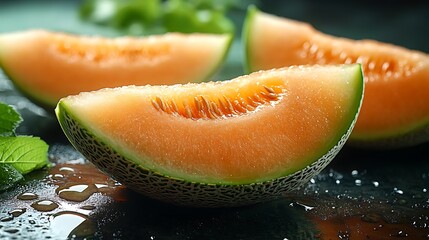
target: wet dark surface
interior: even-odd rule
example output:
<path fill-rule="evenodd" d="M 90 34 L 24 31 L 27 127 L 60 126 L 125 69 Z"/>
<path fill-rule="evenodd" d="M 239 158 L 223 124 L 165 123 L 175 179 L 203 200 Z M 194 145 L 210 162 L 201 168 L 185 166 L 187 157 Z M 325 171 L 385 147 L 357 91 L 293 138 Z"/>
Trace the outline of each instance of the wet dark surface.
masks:
<path fill-rule="evenodd" d="M 133 192 L 100 172 L 69 145 L 53 116 L 29 102 L 15 91 L 8 80 L 0 72 L 0 100 L 14 105 L 24 115 L 24 124 L 18 129 L 19 133 L 40 136 L 50 144 L 50 160 L 54 165 L 50 168 L 29 174 L 12 189 L 0 193 L 0 239 L 92 239 L 295 239 L 429 239 L 429 143 L 412 148 L 392 151 L 369 151 L 345 147 L 329 166 L 302 189 L 273 202 L 239 208 L 215 209 L 198 209 L 177 207 L 150 200 Z M 335 17 L 330 20 L 328 12 L 316 14 L 315 6 L 327 8 L 318 4 L 309 7 L 310 1 L 303 1 L 301 5 L 293 1 L 294 5 L 279 11 L 276 4 L 266 8 L 315 22 L 327 30 L 338 34 L 369 37 L 405 45 L 411 48 L 425 50 L 428 41 L 427 28 L 416 25 L 422 19 L 421 12 L 425 12 L 425 5 L 417 1 L 405 8 L 409 13 L 407 18 L 394 6 L 390 6 L 389 11 L 377 19 L 377 8 L 370 10 L 371 14 L 364 28 L 357 23 L 364 7 L 356 8 L 355 18 L 335 23 Z M 0 2 L 0 32 L 31 27 L 49 26 L 53 29 L 64 29 L 68 31 L 95 32 L 105 35 L 116 35 L 109 30 L 86 25 L 75 19 L 76 1 L 44 1 L 39 4 L 32 2 Z M 219 76 L 223 78 L 241 74 L 241 50 L 236 40 L 227 64 Z M 401 16 L 403 24 L 387 29 L 385 35 L 372 28 L 388 24 L 396 16 Z M 408 41 L 400 32 L 401 28 L 414 33 Z M 336 14 L 339 8 L 333 7 L 330 16 L 345 16 L 343 12 Z M 417 10 L 413 18 L 412 5 Z M 412 23 L 413 29 L 408 28 L 406 23 Z M 51 21 L 61 17 L 62 21 Z"/>
<path fill-rule="evenodd" d="M 177 207 L 150 200 L 131 191 L 98 171 L 92 164 L 88 163 L 68 145 L 52 145 L 50 158 L 56 165 L 49 169 L 31 174 L 21 183 L 13 189 L 0 194 L 0 237 L 39 239 L 48 237 L 54 239 L 72 237 L 78 238 L 92 237 L 104 239 L 226 239 L 391 239 L 427 239 L 429 235 L 429 182 L 428 145 L 397 152 L 382 153 L 358 151 L 350 148 L 345 148 L 329 167 L 310 182 L 305 188 L 272 202 L 239 208 L 215 209 L 198 209 Z M 64 191 L 68 189 L 68 194 L 64 196 Z"/>

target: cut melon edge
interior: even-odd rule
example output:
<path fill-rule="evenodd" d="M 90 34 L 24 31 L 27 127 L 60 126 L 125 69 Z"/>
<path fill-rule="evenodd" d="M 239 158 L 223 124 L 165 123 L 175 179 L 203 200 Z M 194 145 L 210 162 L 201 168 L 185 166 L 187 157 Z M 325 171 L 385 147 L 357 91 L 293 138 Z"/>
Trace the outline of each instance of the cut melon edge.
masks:
<path fill-rule="evenodd" d="M 26 86 L 20 81 L 13 76 L 8 69 L 6 62 L 2 56 L 2 46 L 0 46 L 0 71 L 2 71 L 6 77 L 13 85 L 17 91 L 28 99 L 32 102 L 41 107 L 50 113 L 52 113 L 58 102 L 58 100 L 54 99 L 49 96 L 45 96 L 42 92 L 36 92 L 30 89 Z M 207 71 L 205 75 L 192 80 L 191 82 L 203 82 L 208 81 L 219 71 L 220 71 L 222 66 L 225 62 L 227 58 L 234 40 L 234 34 L 230 33 L 226 33 L 224 34 L 209 34 L 225 37 L 225 41 L 222 50 L 222 54 L 219 54 L 220 56 L 217 61 L 213 61 L 212 67 Z M 90 35 L 81 35 L 84 37 L 88 37 Z M 80 36 L 77 34 L 72 34 L 75 36 Z M 53 34 L 58 32 L 52 32 L 48 31 Z M 63 34 L 63 32 L 59 32 L 57 33 Z M 174 78 L 174 76 L 171 77 Z"/>

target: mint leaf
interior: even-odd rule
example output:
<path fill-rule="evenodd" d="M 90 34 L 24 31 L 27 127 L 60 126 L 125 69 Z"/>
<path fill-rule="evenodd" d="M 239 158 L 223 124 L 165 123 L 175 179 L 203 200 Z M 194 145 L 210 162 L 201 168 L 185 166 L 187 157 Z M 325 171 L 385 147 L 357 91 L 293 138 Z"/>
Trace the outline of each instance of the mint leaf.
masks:
<path fill-rule="evenodd" d="M 0 164 L 0 192 L 7 189 L 11 187 L 17 182 L 23 179 L 23 175 L 17 170 L 12 166 L 9 164 Z"/>
<path fill-rule="evenodd" d="M 48 164 L 47 157 L 48 145 L 42 140 L 40 138 L 28 136 L 18 136 L 16 137 L 0 137 L 0 164 L 9 164 L 22 174 L 25 174 L 42 167 Z"/>
<path fill-rule="evenodd" d="M 0 102 L 0 136 L 14 136 L 15 134 L 15 130 L 16 128 L 22 120 L 22 119 L 19 113 L 15 111 L 12 107 L 4 103 Z"/>
<path fill-rule="evenodd" d="M 22 121 L 22 116 L 10 106 L 4 103 L 0 102 L 0 192 L 11 187 L 19 180 L 23 179 L 23 175 L 37 169 L 40 169 L 48 164 L 47 156 L 48 146 L 44 141 L 37 137 L 27 136 L 15 136 L 15 129 Z"/>

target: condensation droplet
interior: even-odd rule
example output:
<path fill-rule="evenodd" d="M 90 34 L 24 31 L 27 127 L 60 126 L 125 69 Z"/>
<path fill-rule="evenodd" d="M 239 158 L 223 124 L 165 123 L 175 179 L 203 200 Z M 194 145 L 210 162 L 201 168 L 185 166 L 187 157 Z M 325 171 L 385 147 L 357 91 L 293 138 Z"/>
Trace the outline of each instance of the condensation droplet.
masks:
<path fill-rule="evenodd" d="M 72 172 L 76 171 L 72 168 L 68 167 L 63 167 L 59 168 L 59 171 L 66 172 Z"/>
<path fill-rule="evenodd" d="M 38 198 L 38 195 L 30 192 L 24 192 L 17 196 L 17 199 L 22 200 L 33 200 Z"/>
<path fill-rule="evenodd" d="M 10 214 L 14 217 L 18 217 L 24 213 L 26 212 L 26 208 L 19 208 L 9 211 L 9 215 Z"/>
<path fill-rule="evenodd" d="M 397 193 L 401 195 L 405 193 L 401 190 L 397 188 L 394 188 L 394 191 Z"/>
<path fill-rule="evenodd" d="M 361 186 L 362 185 L 362 181 L 360 179 L 356 179 L 355 182 L 356 187 L 357 186 Z"/>
<path fill-rule="evenodd" d="M 40 200 L 30 205 L 33 207 L 33 208 L 39 211 L 45 212 L 54 210 L 55 209 L 59 206 L 58 204 L 50 200 Z"/>
<path fill-rule="evenodd" d="M 0 221 L 3 222 L 7 222 L 12 220 L 15 218 L 12 216 L 8 216 L 1 218 Z"/>
<path fill-rule="evenodd" d="M 56 191 L 60 198 L 71 201 L 81 202 L 87 199 L 95 193 L 98 192 L 98 188 L 93 184 L 85 184 L 67 183 L 62 186 L 58 187 Z"/>
<path fill-rule="evenodd" d="M 11 228 L 6 229 L 2 230 L 7 233 L 14 234 L 18 233 L 19 231 L 19 229 Z"/>
<path fill-rule="evenodd" d="M 62 174 L 55 174 L 50 177 L 54 180 L 63 180 L 64 179 L 64 175 Z"/>
<path fill-rule="evenodd" d="M 86 206 L 82 206 L 81 209 L 86 210 L 93 210 L 97 207 L 96 206 L 90 205 L 84 205 Z"/>
<path fill-rule="evenodd" d="M 390 234 L 391 237 L 408 237 L 408 234 L 405 232 L 401 230 L 400 230 L 396 233 Z"/>

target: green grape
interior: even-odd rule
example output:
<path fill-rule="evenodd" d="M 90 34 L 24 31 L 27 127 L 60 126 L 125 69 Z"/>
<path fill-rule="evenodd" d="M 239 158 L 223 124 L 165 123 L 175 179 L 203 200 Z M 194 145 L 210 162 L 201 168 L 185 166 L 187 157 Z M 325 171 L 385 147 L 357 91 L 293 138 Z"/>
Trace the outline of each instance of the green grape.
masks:
<path fill-rule="evenodd" d="M 164 24 L 167 30 L 173 32 L 180 32 L 189 33 L 193 32 L 210 33 L 232 33 L 234 30 L 234 26 L 232 22 L 228 18 L 224 16 L 223 12 L 205 9 L 197 10 L 194 5 L 189 2 L 182 1 L 178 0 L 170 0 L 167 4 L 164 14 Z"/>
<path fill-rule="evenodd" d="M 160 8 L 160 0 L 129 0 L 127 1 L 118 1 L 118 6 L 116 12 L 112 18 L 112 22 L 113 26 L 123 29 L 128 27 L 133 24 L 138 23 L 145 25 L 150 25 L 154 23 L 160 16 L 161 11 Z"/>
<path fill-rule="evenodd" d="M 109 23 L 114 15 L 116 11 L 117 7 L 117 1 L 113 0 L 86 0 L 88 1 L 84 1 L 80 8 L 79 14 L 81 18 L 97 24 L 102 24 L 104 25 Z"/>
<path fill-rule="evenodd" d="M 238 0 L 219 0 L 215 1 L 207 0 L 112 0 L 85 0 L 81 6 L 80 11 L 80 16 L 84 19 L 96 23 L 110 26 L 122 30 L 131 35 L 141 35 L 162 33 L 167 31 L 189 33 L 195 32 L 208 33 L 234 33 L 234 24 L 226 15 L 227 11 L 236 6 Z"/>

